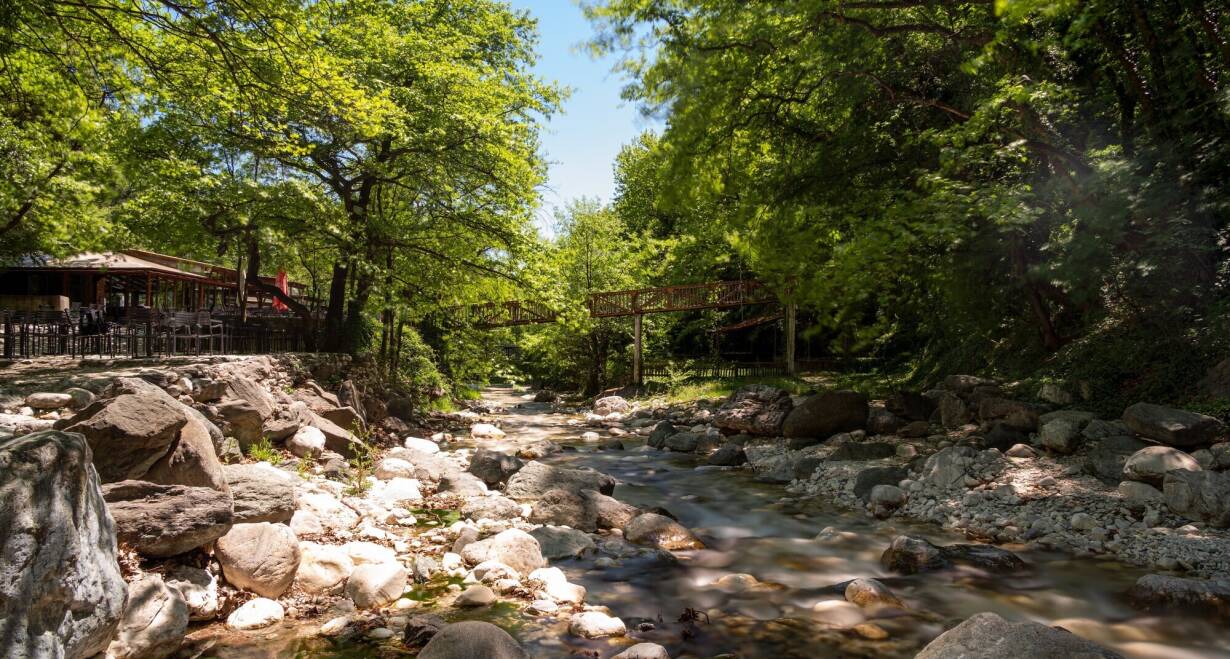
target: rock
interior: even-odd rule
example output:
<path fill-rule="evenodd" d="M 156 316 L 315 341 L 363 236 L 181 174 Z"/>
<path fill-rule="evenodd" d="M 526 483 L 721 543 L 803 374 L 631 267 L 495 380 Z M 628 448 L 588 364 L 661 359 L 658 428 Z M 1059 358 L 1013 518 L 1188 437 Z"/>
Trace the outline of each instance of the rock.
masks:
<path fill-rule="evenodd" d="M 322 417 L 330 421 L 343 429 L 348 429 L 352 432 L 365 430 L 366 423 L 360 413 L 354 408 L 350 406 L 342 406 L 325 410 L 317 414 Z"/>
<path fill-rule="evenodd" d="M 494 591 L 486 585 L 476 584 L 472 585 L 460 594 L 455 601 L 455 605 L 459 607 L 474 607 L 490 605 L 496 601 L 497 597 Z"/>
<path fill-rule="evenodd" d="M 1178 469 L 1165 472 L 1163 483 L 1163 491 L 1166 504 L 1170 511 L 1185 518 L 1206 523 L 1211 526 L 1221 528 L 1230 527 L 1230 473 L 1224 473 L 1205 471 L 1192 471 Z"/>
<path fill-rule="evenodd" d="M 789 438 L 813 438 L 822 440 L 836 433 L 861 429 L 866 427 L 869 410 L 867 396 L 851 391 L 833 391 L 817 394 L 808 398 L 790 412 L 782 425 L 782 434 Z"/>
<path fill-rule="evenodd" d="M 528 445 L 520 446 L 517 450 L 517 457 L 527 460 L 536 460 L 559 452 L 562 448 L 557 444 L 549 440 L 541 440 Z"/>
<path fill-rule="evenodd" d="M 447 625 L 434 634 L 431 639 L 418 655 L 418 659 L 529 659 L 530 655 L 524 651 L 508 633 L 491 623 L 479 621 L 463 621 Z"/>
<path fill-rule="evenodd" d="M 291 438 L 287 440 L 285 446 L 287 450 L 297 457 L 315 459 L 320 457 L 326 446 L 326 438 L 323 432 L 317 428 L 310 426 L 303 426 L 298 429 Z"/>
<path fill-rule="evenodd" d="M 1209 617 L 1217 616 L 1230 618 L 1230 579 L 1209 580 L 1150 574 L 1139 578 L 1129 592 L 1129 597 L 1136 606 L 1145 610 L 1169 613 L 1179 612 Z"/>
<path fill-rule="evenodd" d="M 345 550 L 337 546 L 320 544 L 313 542 L 301 542 L 299 546 L 300 552 L 300 562 L 294 578 L 294 586 L 300 590 L 310 594 L 334 594 L 341 591 L 355 567 L 354 562 Z"/>
<path fill-rule="evenodd" d="M 425 614 L 410 617 L 407 621 L 403 635 L 403 644 L 412 649 L 424 646 L 442 629 L 448 624 L 437 615 Z"/>
<path fill-rule="evenodd" d="M 460 472 L 460 468 L 453 461 L 441 454 L 430 454 L 416 450 L 404 448 L 396 448 L 386 453 L 386 459 L 395 458 L 409 463 L 414 466 L 414 477 L 425 483 L 432 484 L 439 483 L 445 476 Z"/>
<path fill-rule="evenodd" d="M 521 506 L 510 499 L 501 495 L 494 494 L 490 496 L 474 497 L 467 500 L 460 512 L 464 517 L 474 520 L 482 519 L 501 520 L 515 519 L 521 516 Z"/>
<path fill-rule="evenodd" d="M 1004 398 L 992 397 L 987 397 L 980 400 L 978 406 L 979 419 L 985 422 L 997 421 L 1022 431 L 1031 432 L 1037 430 L 1039 421 L 1037 411 L 1029 404 Z"/>
<path fill-rule="evenodd" d="M 140 479 L 159 484 L 209 487 L 225 492 L 229 492 L 229 486 L 222 469 L 222 465 L 217 455 L 214 443 L 205 422 L 189 416 L 167 454 L 152 465 Z"/>
<path fill-rule="evenodd" d="M 233 524 L 231 495 L 211 488 L 159 484 L 128 480 L 103 486 L 103 494 L 115 523 L 117 539 L 145 556 L 166 557 L 177 555 L 205 545 L 224 535 Z"/>
<path fill-rule="evenodd" d="M 356 512 L 329 494 L 322 492 L 301 492 L 297 498 L 298 512 L 306 512 L 315 516 L 320 524 L 327 530 L 338 531 L 351 529 L 357 524 L 359 519 Z"/>
<path fill-rule="evenodd" d="M 863 442 L 851 441 L 840 445 L 829 456 L 829 461 L 862 461 L 882 459 L 894 456 L 896 451 L 894 445 L 881 442 Z"/>
<path fill-rule="evenodd" d="M 399 563 L 372 563 L 357 566 L 348 579 L 343 593 L 353 601 L 358 608 L 363 609 L 377 608 L 388 604 L 399 598 L 405 591 L 408 584 L 408 573 Z"/>
<path fill-rule="evenodd" d="M 363 541 L 351 541 L 341 546 L 356 566 L 368 564 L 391 564 L 397 562 L 397 556 L 395 551 L 388 547 L 371 542 Z"/>
<path fill-rule="evenodd" d="M 128 586 L 127 602 L 122 619 L 116 631 L 114 639 L 106 649 L 107 659 L 149 659 L 166 657 L 178 650 L 181 645 L 189 623 L 188 607 L 180 591 L 167 585 L 157 573 L 146 573 Z"/>
<path fill-rule="evenodd" d="M 615 479 L 605 474 L 590 470 L 574 469 L 551 466 L 532 460 L 508 480 L 504 493 L 515 500 L 535 499 L 548 490 L 559 488 L 577 492 L 587 489 L 595 490 L 608 495 L 613 492 L 616 483 Z"/>
<path fill-rule="evenodd" d="M 888 517 L 905 503 L 907 498 L 905 492 L 895 485 L 880 484 L 874 487 L 870 493 L 869 500 L 873 515 L 882 520 Z"/>
<path fill-rule="evenodd" d="M 480 447 L 473 454 L 468 470 L 472 474 L 483 480 L 489 486 L 493 487 L 505 482 L 525 465 L 524 461 L 518 457 Z"/>
<path fill-rule="evenodd" d="M 1057 383 L 1046 382 L 1042 384 L 1037 394 L 1037 399 L 1057 405 L 1069 405 L 1073 403 L 1073 398 L 1072 394 Z"/>
<path fill-rule="evenodd" d="M 949 446 L 928 457 L 924 463 L 919 479 L 924 482 L 942 490 L 965 487 L 965 479 L 969 474 L 978 454 L 977 450 L 968 446 Z"/>
<path fill-rule="evenodd" d="M 189 418 L 173 403 L 162 399 L 125 394 L 112 399 L 97 402 L 75 416 L 66 430 L 84 435 L 93 452 L 95 467 L 102 482 L 107 483 L 142 477 L 151 467 L 168 453 Z"/>
<path fill-rule="evenodd" d="M 686 432 L 678 432 L 667 437 L 665 441 L 664 448 L 670 451 L 688 453 L 696 452 L 700 445 L 703 437 L 700 433 Z"/>
<path fill-rule="evenodd" d="M 1055 419 L 1042 426 L 1039 435 L 1040 444 L 1047 449 L 1063 454 L 1070 454 L 1076 451 L 1082 436 L 1075 425 L 1066 420 L 1060 419 Z"/>
<path fill-rule="evenodd" d="M 114 524 L 103 500 L 89 445 L 81 435 L 49 430 L 0 440 L 0 657 L 87 657 L 105 651 L 124 609 L 126 588 L 118 567 Z"/>
<path fill-rule="evenodd" d="M 246 401 L 238 400 L 231 400 L 218 404 L 216 408 L 218 415 L 226 424 L 225 435 L 234 436 L 245 453 L 250 446 L 260 441 L 263 436 L 264 420 L 259 411 Z"/>
<path fill-rule="evenodd" d="M 847 601 L 862 607 L 873 607 L 888 606 L 900 608 L 904 608 L 902 602 L 882 583 L 876 579 L 860 578 L 849 582 L 844 591 L 844 596 Z"/>
<path fill-rule="evenodd" d="M 1037 456 L 1036 452 L 1029 446 L 1025 444 L 1015 444 L 1005 452 L 1005 456 L 1012 458 L 1033 458 Z"/>
<path fill-rule="evenodd" d="M 289 522 L 297 507 L 295 491 L 295 479 L 279 469 L 261 463 L 226 465 L 221 467 L 233 497 L 234 523 L 279 522 Z"/>
<path fill-rule="evenodd" d="M 678 432 L 674 425 L 669 422 L 664 420 L 655 425 L 647 439 L 647 445 L 656 448 L 663 448 L 668 438 L 672 435 Z"/>
<path fill-rule="evenodd" d="M 1118 483 L 1124 479 L 1124 465 L 1128 458 L 1140 450 L 1151 445 L 1132 437 L 1120 435 L 1106 437 L 1099 440 L 1089 453 L 1085 463 L 1084 470 L 1104 482 L 1112 484 Z"/>
<path fill-rule="evenodd" d="M 662 646 L 655 643 L 637 643 L 611 658 L 614 659 L 671 659 L 668 651 Z"/>
<path fill-rule="evenodd" d="M 886 466 L 882 467 L 871 467 L 860 470 L 855 478 L 853 492 L 860 500 L 868 501 L 872 490 L 879 485 L 896 485 L 908 477 L 908 473 L 904 468 L 898 467 Z"/>
<path fill-rule="evenodd" d="M 593 532 L 597 530 L 597 513 L 579 493 L 557 488 L 545 492 L 540 500 L 534 502 L 529 519 L 532 523 L 571 527 L 586 532 Z"/>
<path fill-rule="evenodd" d="M 1162 446 L 1151 446 L 1140 450 L 1131 455 L 1124 463 L 1123 474 L 1126 478 L 1156 485 L 1161 485 L 1167 472 L 1176 469 L 1195 471 L 1201 470 L 1197 461 L 1188 454 L 1173 448 Z"/>
<path fill-rule="evenodd" d="M 1230 398 L 1230 358 L 1227 358 L 1210 369 L 1202 380 L 1197 383 L 1198 390 L 1205 396 L 1212 399 L 1225 398 Z"/>
<path fill-rule="evenodd" d="M 919 393 L 903 391 L 898 391 L 886 398 L 885 407 L 888 412 L 907 421 L 928 421 L 937 408 L 937 402 Z"/>
<path fill-rule="evenodd" d="M 542 389 L 535 392 L 533 398 L 533 402 L 540 403 L 555 403 L 559 398 L 558 394 L 548 389 Z"/>
<path fill-rule="evenodd" d="M 583 490 L 581 494 L 589 508 L 593 510 L 598 529 L 623 529 L 635 517 L 641 513 L 637 508 L 594 490 Z"/>
<path fill-rule="evenodd" d="M 0 437 L 7 433 L 17 437 L 40 431 L 53 429 L 57 422 L 52 420 L 40 419 L 25 415 L 0 413 Z"/>
<path fill-rule="evenodd" d="M 631 410 L 631 405 L 623 398 L 619 396 L 608 396 L 596 400 L 593 406 L 593 413 L 597 415 L 604 416 L 614 413 L 624 414 Z"/>
<path fill-rule="evenodd" d="M 887 569 L 907 574 L 913 574 L 944 569 L 955 563 L 968 565 L 993 572 L 1006 572 L 1024 569 L 1027 565 L 1012 552 L 988 545 L 956 544 L 942 547 L 934 545 L 925 539 L 902 535 L 896 537 L 881 556 L 881 563 Z"/>
<path fill-rule="evenodd" d="M 1164 503 L 1163 493 L 1156 488 L 1148 484 L 1135 481 L 1124 481 L 1118 484 L 1118 492 L 1123 496 L 1128 507 L 1133 510 L 1141 510 Z"/>
<path fill-rule="evenodd" d="M 226 392 L 223 398 L 229 398 L 246 403 L 259 413 L 263 421 L 273 417 L 276 403 L 272 396 L 256 381 L 248 377 L 237 375 L 232 375 L 225 380 L 226 386 Z"/>
<path fill-rule="evenodd" d="M 261 597 L 249 601 L 234 611 L 227 617 L 226 626 L 233 630 L 243 631 L 264 628 L 280 622 L 285 617 L 285 611 L 281 604 L 274 600 Z"/>
<path fill-rule="evenodd" d="M 506 564 L 522 574 L 527 574 L 533 570 L 546 565 L 539 543 L 534 537 L 518 529 L 508 529 L 492 537 L 466 545 L 460 554 L 466 562 L 473 565 L 489 560 L 493 560 Z"/>
<path fill-rule="evenodd" d="M 470 473 L 457 471 L 453 473 L 446 474 L 439 480 L 438 493 L 449 493 L 465 497 L 485 495 L 488 491 L 486 484 L 479 478 Z"/>
<path fill-rule="evenodd" d="M 169 570 L 165 577 L 166 584 L 178 590 L 183 598 L 188 609 L 190 621 L 209 621 L 217 617 L 221 607 L 217 577 L 207 570 L 185 565 L 176 565 Z"/>
<path fill-rule="evenodd" d="M 96 400 L 96 396 L 92 391 L 77 387 L 66 389 L 64 393 L 70 397 L 71 401 L 68 406 L 75 410 L 83 409 L 88 406 Z"/>
<path fill-rule="evenodd" d="M 587 590 L 580 585 L 569 583 L 563 571 L 559 567 L 538 568 L 528 576 L 530 581 L 542 584 L 542 592 L 549 599 L 555 602 L 564 602 L 578 604 L 583 603 Z"/>
<path fill-rule="evenodd" d="M 841 629 L 848 629 L 864 622 L 866 617 L 860 607 L 848 602 L 840 600 L 826 600 L 815 603 L 812 609 L 812 617 L 823 626 Z"/>
<path fill-rule="evenodd" d="M 73 396 L 66 393 L 59 393 L 41 392 L 27 395 L 24 404 L 36 410 L 55 410 L 71 406 L 74 401 Z"/>
<path fill-rule="evenodd" d="M 554 560 L 580 557 L 595 550 L 595 545 L 588 535 L 576 529 L 556 526 L 542 526 L 531 531 L 530 535 L 539 543 L 541 553 L 546 559 Z"/>
<path fill-rule="evenodd" d="M 471 426 L 470 431 L 470 436 L 476 439 L 497 440 L 505 438 L 506 435 L 504 431 L 494 425 L 486 423 L 476 423 Z"/>
<path fill-rule="evenodd" d="M 786 391 L 766 385 L 752 384 L 743 387 L 733 393 L 714 415 L 712 425 L 718 428 L 752 435 L 771 436 L 780 436 L 784 420 L 793 408 L 792 400 Z"/>
<path fill-rule="evenodd" d="M 294 533 L 285 525 L 262 522 L 246 524 L 235 524 L 228 533 L 218 540 L 215 547 L 215 555 L 221 565 L 227 581 L 236 587 L 254 592 L 265 597 L 278 598 L 292 585 L 301 559 L 298 541 Z"/>
<path fill-rule="evenodd" d="M 707 464 L 717 466 L 737 466 L 747 463 L 747 458 L 742 446 L 733 443 L 729 443 L 722 446 L 709 456 L 707 460 Z"/>
<path fill-rule="evenodd" d="M 1129 407 L 1123 412 L 1122 420 L 1134 433 L 1168 445 L 1184 448 L 1208 445 L 1226 432 L 1226 426 L 1216 418 L 1192 412 L 1142 402 Z"/>
<path fill-rule="evenodd" d="M 439 453 L 440 449 L 438 444 L 430 440 L 417 437 L 409 436 L 404 439 L 403 446 L 408 449 L 422 452 L 430 455 Z"/>
<path fill-rule="evenodd" d="M 948 429 L 956 429 L 970 422 L 972 415 L 965 401 L 958 395 L 949 391 L 942 394 L 938 401 L 938 407 L 941 424 Z"/>
<path fill-rule="evenodd" d="M 388 480 L 396 478 L 404 478 L 413 479 L 416 475 L 415 466 L 411 463 L 405 460 L 394 457 L 386 457 L 376 464 L 373 474 L 379 479 L 384 480 Z"/>
<path fill-rule="evenodd" d="M 1091 412 L 1069 409 L 1063 409 L 1041 414 L 1039 418 L 1040 427 L 1056 420 L 1063 420 L 1068 422 L 1083 432 L 1084 430 L 1088 428 L 1090 423 L 1097 421 L 1095 414 Z M 1085 435 L 1090 439 L 1100 439 L 1096 436 L 1100 429 L 1094 428 L 1093 436 Z M 1111 434 L 1126 434 L 1122 432 Z"/>
<path fill-rule="evenodd" d="M 876 435 L 885 435 L 894 433 L 907 423 L 907 422 L 880 406 L 876 405 L 870 407 L 867 425 L 867 430 L 869 434 Z"/>
<path fill-rule="evenodd" d="M 599 611 L 586 611 L 572 615 L 569 624 L 569 630 L 572 635 L 588 638 L 599 638 L 611 636 L 622 636 L 626 634 L 626 628 L 622 620 L 608 615 Z"/>
<path fill-rule="evenodd" d="M 1077 657 L 1086 658 L 1121 659 L 1121 655 L 1064 630 L 1032 622 L 1010 623 L 995 613 L 986 612 L 976 614 L 938 637 L 916 654 L 916 659 L 950 659 L 957 656 L 966 659 L 1043 659 Z"/>
<path fill-rule="evenodd" d="M 632 543 L 671 551 L 703 549 L 704 545 L 690 530 L 669 517 L 653 513 L 643 513 L 630 521 L 624 531 L 625 538 Z"/>

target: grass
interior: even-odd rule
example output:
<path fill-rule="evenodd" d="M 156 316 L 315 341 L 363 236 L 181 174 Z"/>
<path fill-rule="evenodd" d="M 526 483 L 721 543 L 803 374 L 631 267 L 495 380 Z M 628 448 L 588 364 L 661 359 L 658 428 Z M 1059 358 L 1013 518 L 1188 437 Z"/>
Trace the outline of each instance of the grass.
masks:
<path fill-rule="evenodd" d="M 267 462 L 273 464 L 277 464 L 281 459 L 281 453 L 273 446 L 269 436 L 264 436 L 258 441 L 248 446 L 247 455 L 251 460 Z"/>
<path fill-rule="evenodd" d="M 677 381 L 670 383 L 664 395 L 669 402 L 680 402 L 701 399 L 726 398 L 737 389 L 750 384 L 764 384 L 784 389 L 792 393 L 802 393 L 813 386 L 804 379 L 775 376 L 773 377 L 745 378 L 730 378 Z"/>
<path fill-rule="evenodd" d="M 347 481 L 346 491 L 351 495 L 360 496 L 370 488 L 368 477 L 374 472 L 374 453 L 375 449 L 370 443 L 372 432 L 361 424 L 357 423 L 352 427 L 351 431 L 361 443 L 354 445 L 354 455 L 348 460 Z"/>
<path fill-rule="evenodd" d="M 884 398 L 898 388 L 907 388 L 908 375 L 904 374 L 873 372 L 824 372 L 809 374 L 799 377 L 774 376 L 742 378 L 695 379 L 672 379 L 665 383 L 665 398 L 670 402 L 682 402 L 701 399 L 716 399 L 725 398 L 741 387 L 752 384 L 763 384 L 779 388 L 796 395 L 815 390 L 831 390 L 850 389 L 862 392 L 874 398 Z"/>

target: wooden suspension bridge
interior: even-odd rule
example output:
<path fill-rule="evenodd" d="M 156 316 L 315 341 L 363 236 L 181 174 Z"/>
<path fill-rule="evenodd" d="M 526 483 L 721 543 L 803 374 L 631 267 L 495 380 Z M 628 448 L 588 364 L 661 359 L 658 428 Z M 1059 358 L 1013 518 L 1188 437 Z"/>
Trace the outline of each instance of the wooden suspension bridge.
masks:
<path fill-rule="evenodd" d="M 776 303 L 780 298 L 770 289 L 759 281 L 718 281 L 713 282 L 595 293 L 590 295 L 587 304 L 591 316 L 597 318 L 632 317 L 634 326 L 633 379 L 636 384 L 643 384 L 642 337 L 644 314 L 732 308 L 741 306 Z M 528 301 L 508 301 L 483 303 L 453 308 L 454 319 L 480 329 L 554 323 L 559 315 L 542 303 Z M 796 374 L 796 309 L 794 303 L 785 303 L 783 314 L 786 326 L 786 371 L 792 375 Z"/>

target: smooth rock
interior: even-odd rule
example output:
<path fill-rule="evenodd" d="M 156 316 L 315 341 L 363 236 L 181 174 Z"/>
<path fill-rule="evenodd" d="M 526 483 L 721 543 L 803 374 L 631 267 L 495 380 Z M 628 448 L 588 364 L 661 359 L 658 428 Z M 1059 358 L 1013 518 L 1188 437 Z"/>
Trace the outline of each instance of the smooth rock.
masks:
<path fill-rule="evenodd" d="M 1121 655 L 1066 631 L 1033 622 L 1011 623 L 993 612 L 977 613 L 939 636 L 919 652 L 914 659 L 951 659 L 957 657 L 965 659 L 1057 659 L 1061 658 L 1104 659 L 1121 659 Z"/>
<path fill-rule="evenodd" d="M 221 607 L 217 577 L 207 570 L 186 565 L 176 565 L 169 570 L 165 577 L 165 583 L 179 591 L 188 608 L 190 621 L 209 621 L 217 617 Z"/>
<path fill-rule="evenodd" d="M 1190 471 L 1181 469 L 1169 471 L 1165 474 L 1163 482 L 1163 493 L 1166 504 L 1171 512 L 1188 519 L 1200 521 L 1219 528 L 1230 527 L 1230 473 L 1205 471 Z"/>
<path fill-rule="evenodd" d="M 690 530 L 669 517 L 653 513 L 644 513 L 632 519 L 624 530 L 624 536 L 629 542 L 671 551 L 703 549 L 704 545 Z"/>
<path fill-rule="evenodd" d="M 480 447 L 474 452 L 468 469 L 470 473 L 481 479 L 489 486 L 493 487 L 505 482 L 524 466 L 525 462 L 518 457 L 500 452 Z"/>
<path fill-rule="evenodd" d="M 129 585 L 127 601 L 122 619 L 116 631 L 114 639 L 106 650 L 107 659 L 150 659 L 166 657 L 178 650 L 181 645 L 189 623 L 188 607 L 180 591 L 167 585 L 159 574 L 147 573 Z"/>
<path fill-rule="evenodd" d="M 613 617 L 599 611 L 587 611 L 575 614 L 570 618 L 569 630 L 572 635 L 588 638 L 597 638 L 613 636 L 622 636 L 626 634 L 626 628 L 624 623 L 621 619 Z"/>
<path fill-rule="evenodd" d="M 418 655 L 418 659 L 529 659 L 530 655 L 505 631 L 490 623 L 479 621 L 463 621 L 447 625 L 434 634 L 431 639 Z"/>
<path fill-rule="evenodd" d="M 84 435 L 94 454 L 94 465 L 102 482 L 107 483 L 140 478 L 157 462 L 167 454 L 178 437 L 180 429 L 188 422 L 188 418 L 174 402 L 158 398 L 124 394 L 108 400 L 98 401 L 76 415 L 66 430 Z"/>
<path fill-rule="evenodd" d="M 320 429 L 310 426 L 302 426 L 285 443 L 286 449 L 294 455 L 301 458 L 310 458 L 315 459 L 320 457 L 326 448 L 326 437 Z"/>
<path fill-rule="evenodd" d="M 130 480 L 104 485 L 103 495 L 115 523 L 117 539 L 143 555 L 160 558 L 174 556 L 205 545 L 221 537 L 231 528 L 233 517 L 231 495 L 211 488 L 165 485 Z"/>
<path fill-rule="evenodd" d="M 791 410 L 782 425 L 782 434 L 789 438 L 811 438 L 822 440 L 836 433 L 866 428 L 869 411 L 868 400 L 865 395 L 851 391 L 834 391 L 820 393 L 810 397 Z"/>
<path fill-rule="evenodd" d="M 670 659 L 670 654 L 664 647 L 655 643 L 638 643 L 615 655 L 611 659 Z"/>
<path fill-rule="evenodd" d="M 844 592 L 844 596 L 847 601 L 862 607 L 887 606 L 904 608 L 902 602 L 882 583 L 876 579 L 866 578 L 861 578 L 850 581 Z"/>
<path fill-rule="evenodd" d="M 1129 597 L 1136 606 L 1145 610 L 1172 613 L 1178 612 L 1206 617 L 1230 617 L 1230 579 L 1209 580 L 1153 574 L 1149 574 L 1139 578 L 1129 592 Z"/>
<path fill-rule="evenodd" d="M 380 563 L 359 565 L 354 570 L 347 581 L 344 591 L 359 609 L 369 609 L 386 605 L 396 600 L 404 593 L 408 583 L 408 573 L 399 563 Z"/>
<path fill-rule="evenodd" d="M 530 533 L 539 543 L 542 555 L 549 560 L 553 560 L 580 557 L 595 550 L 595 544 L 588 534 L 575 529 L 548 525 L 533 529 Z"/>
<path fill-rule="evenodd" d="M 260 597 L 249 601 L 231 613 L 228 617 L 226 623 L 228 628 L 241 631 L 258 629 L 267 627 L 281 621 L 285 615 L 285 611 L 281 604 L 271 599 Z"/>
<path fill-rule="evenodd" d="M 461 550 L 461 555 L 468 564 L 474 565 L 491 560 L 506 564 L 522 574 L 527 574 L 536 569 L 546 565 L 546 560 L 543 556 L 539 542 L 531 535 L 518 529 L 508 529 L 492 537 L 468 544 Z"/>
<path fill-rule="evenodd" d="M 564 468 L 551 466 L 537 461 L 531 461 L 510 478 L 505 489 L 505 495 L 515 500 L 525 500 L 536 499 L 549 490 L 559 488 L 579 493 L 583 490 L 590 489 L 609 495 L 613 492 L 616 483 L 615 479 L 605 474 L 590 470 Z"/>
<path fill-rule="evenodd" d="M 227 581 L 237 587 L 254 592 L 264 597 L 277 598 L 287 591 L 294 580 L 301 559 L 298 540 L 292 530 L 286 525 L 263 522 L 246 524 L 235 524 L 230 531 L 216 542 L 215 552 Z"/>
<path fill-rule="evenodd" d="M 341 591 L 354 569 L 355 564 L 348 552 L 341 547 L 310 542 L 300 542 L 300 562 L 294 578 L 294 586 L 300 590 L 310 594 L 333 594 Z"/>
<path fill-rule="evenodd" d="M 455 601 L 455 605 L 461 607 L 474 607 L 490 605 L 496 601 L 497 597 L 494 591 L 486 585 L 476 584 L 472 585 L 460 594 Z"/>
<path fill-rule="evenodd" d="M 470 436 L 476 439 L 497 440 L 505 438 L 506 434 L 503 430 L 491 424 L 485 423 L 478 423 L 472 425 L 470 429 Z"/>
<path fill-rule="evenodd" d="M 1157 485 L 1161 485 L 1167 472 L 1176 469 L 1192 471 L 1201 471 L 1199 463 L 1188 454 L 1173 448 L 1162 446 L 1152 446 L 1140 450 L 1130 456 L 1124 463 L 1123 474 L 1129 479 Z"/>
<path fill-rule="evenodd" d="M 297 507 L 295 488 L 296 479 L 285 472 L 262 463 L 226 465 L 222 469 L 232 495 L 235 523 L 280 522 L 289 522 Z"/>
<path fill-rule="evenodd" d="M 1216 418 L 1188 411 L 1142 402 L 1129 407 L 1123 412 L 1122 421 L 1135 433 L 1168 445 L 1183 448 L 1204 446 L 1211 443 L 1226 432 L 1226 426 Z"/>

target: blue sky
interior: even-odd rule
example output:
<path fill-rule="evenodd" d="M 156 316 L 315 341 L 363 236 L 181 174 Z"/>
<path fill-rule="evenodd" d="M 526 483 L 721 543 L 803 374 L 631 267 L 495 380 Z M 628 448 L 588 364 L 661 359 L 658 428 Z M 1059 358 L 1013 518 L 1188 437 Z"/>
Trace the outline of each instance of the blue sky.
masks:
<path fill-rule="evenodd" d="M 613 176 L 614 160 L 622 145 L 631 141 L 643 131 L 654 127 L 651 122 L 641 117 L 635 105 L 619 98 L 624 79 L 612 71 L 615 58 L 594 59 L 582 46 L 593 34 L 592 28 L 573 0 L 511 0 L 512 7 L 529 10 L 538 21 L 540 38 L 539 50 L 540 58 L 534 70 L 541 76 L 570 88 L 572 92 L 561 113 L 552 118 L 542 134 L 543 150 L 549 165 L 549 182 L 541 192 L 542 202 L 536 221 L 540 229 L 549 234 L 555 208 L 564 206 L 568 200 L 584 196 L 610 200 L 614 185 Z"/>

